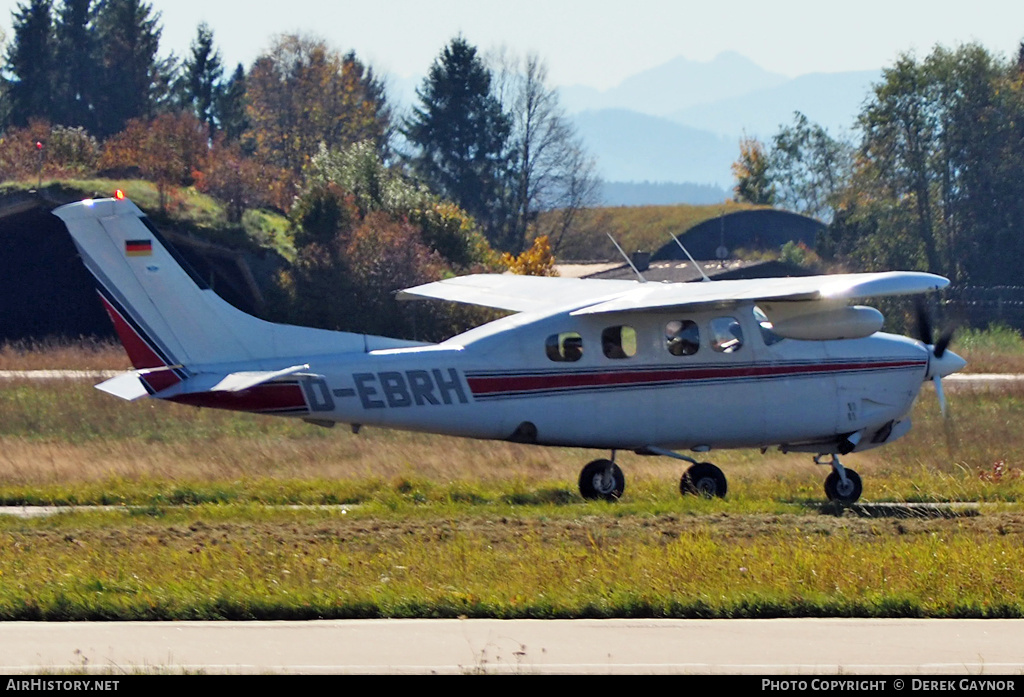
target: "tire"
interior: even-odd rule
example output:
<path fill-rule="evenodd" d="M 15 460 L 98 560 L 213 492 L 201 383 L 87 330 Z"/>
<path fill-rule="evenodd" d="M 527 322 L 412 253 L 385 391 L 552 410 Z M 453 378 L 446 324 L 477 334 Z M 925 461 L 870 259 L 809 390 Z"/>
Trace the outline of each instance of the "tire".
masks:
<path fill-rule="evenodd" d="M 838 473 L 834 469 L 826 478 L 824 486 L 826 496 L 831 501 L 846 504 L 853 504 L 859 499 L 862 493 L 862 482 L 860 476 L 853 470 L 846 467 L 845 471 L 847 482 L 844 486 Z"/>
<path fill-rule="evenodd" d="M 619 466 L 610 460 L 600 459 L 589 463 L 582 469 L 579 479 L 579 490 L 582 497 L 588 500 L 604 499 L 610 501 L 614 501 L 620 498 L 624 492 L 625 484 L 624 476 Z"/>
<path fill-rule="evenodd" d="M 711 463 L 704 462 L 695 464 L 688 468 L 681 477 L 680 484 L 680 491 L 683 496 L 699 495 L 709 499 L 714 498 L 724 498 L 727 492 L 727 481 L 725 475 L 718 467 Z"/>

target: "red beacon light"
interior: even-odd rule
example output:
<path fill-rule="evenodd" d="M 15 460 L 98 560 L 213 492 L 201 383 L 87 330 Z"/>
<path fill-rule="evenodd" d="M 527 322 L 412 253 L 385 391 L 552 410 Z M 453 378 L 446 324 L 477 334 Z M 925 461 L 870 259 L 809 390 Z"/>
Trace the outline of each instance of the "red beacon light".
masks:
<path fill-rule="evenodd" d="M 123 191 L 124 190 L 118 189 L 114 191 L 114 198 L 119 201 L 125 199 L 125 195 Z"/>

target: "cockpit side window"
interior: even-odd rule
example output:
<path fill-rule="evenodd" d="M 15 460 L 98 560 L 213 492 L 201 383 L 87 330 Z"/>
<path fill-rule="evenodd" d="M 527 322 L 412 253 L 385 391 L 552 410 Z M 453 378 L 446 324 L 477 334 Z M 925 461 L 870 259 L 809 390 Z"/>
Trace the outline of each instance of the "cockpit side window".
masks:
<path fill-rule="evenodd" d="M 698 325 L 694 321 L 688 320 L 672 320 L 666 324 L 665 330 L 666 346 L 670 354 L 677 356 L 693 355 L 699 350 L 700 334 Z"/>
<path fill-rule="evenodd" d="M 759 326 L 763 341 L 766 346 L 771 346 L 784 340 L 785 338 L 775 333 L 772 323 L 765 314 L 759 307 L 755 306 L 753 310 L 754 317 Z"/>
<path fill-rule="evenodd" d="M 583 341 L 581 335 L 575 332 L 562 332 L 564 333 L 550 335 L 546 340 L 545 346 L 547 356 L 550 360 L 560 362 L 574 362 L 579 360 L 583 354 Z"/>
<path fill-rule="evenodd" d="M 629 326 L 618 326 L 608 327 L 602 331 L 602 349 L 605 356 L 614 359 L 623 359 L 633 357 L 637 352 L 637 339 L 635 329 Z"/>
<path fill-rule="evenodd" d="M 711 321 L 710 326 L 712 347 L 716 352 L 727 353 L 732 353 L 741 349 L 744 341 L 741 325 L 734 317 L 718 317 Z"/>

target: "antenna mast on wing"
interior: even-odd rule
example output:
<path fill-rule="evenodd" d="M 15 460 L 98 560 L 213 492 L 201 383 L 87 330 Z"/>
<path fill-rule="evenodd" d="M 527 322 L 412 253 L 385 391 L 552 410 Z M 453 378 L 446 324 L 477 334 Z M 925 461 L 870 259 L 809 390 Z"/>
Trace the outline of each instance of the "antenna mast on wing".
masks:
<path fill-rule="evenodd" d="M 699 263 L 695 261 L 688 251 L 676 235 L 675 236 L 670 230 L 669 233 L 672 238 L 682 250 L 694 265 L 702 277 L 702 282 L 706 282 L 711 280 L 706 274 Z"/>
<path fill-rule="evenodd" d="M 610 233 L 606 233 L 609 238 L 618 251 L 623 257 L 636 275 L 641 283 L 645 283 L 646 279 L 636 267 L 628 256 Z"/>

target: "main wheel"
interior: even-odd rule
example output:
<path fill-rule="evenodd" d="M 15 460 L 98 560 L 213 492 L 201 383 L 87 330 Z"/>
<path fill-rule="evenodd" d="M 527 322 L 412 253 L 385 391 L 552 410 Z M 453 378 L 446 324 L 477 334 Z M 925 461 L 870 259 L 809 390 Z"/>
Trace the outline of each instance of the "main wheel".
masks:
<path fill-rule="evenodd" d="M 706 498 L 724 497 L 727 492 L 727 483 L 725 475 L 718 467 L 711 463 L 704 462 L 695 464 L 688 468 L 681 477 L 680 484 L 680 492 L 684 495 L 700 495 Z"/>
<path fill-rule="evenodd" d="M 835 469 L 826 477 L 824 487 L 827 498 L 831 501 L 847 504 L 855 503 L 860 498 L 862 491 L 862 482 L 860 477 L 853 469 L 845 468 L 846 480 L 845 485 Z"/>
<path fill-rule="evenodd" d="M 589 500 L 602 499 L 613 501 L 619 499 L 623 494 L 625 486 L 624 476 L 619 466 L 610 460 L 600 459 L 588 463 L 582 470 L 579 479 L 579 490 L 582 497 Z"/>

